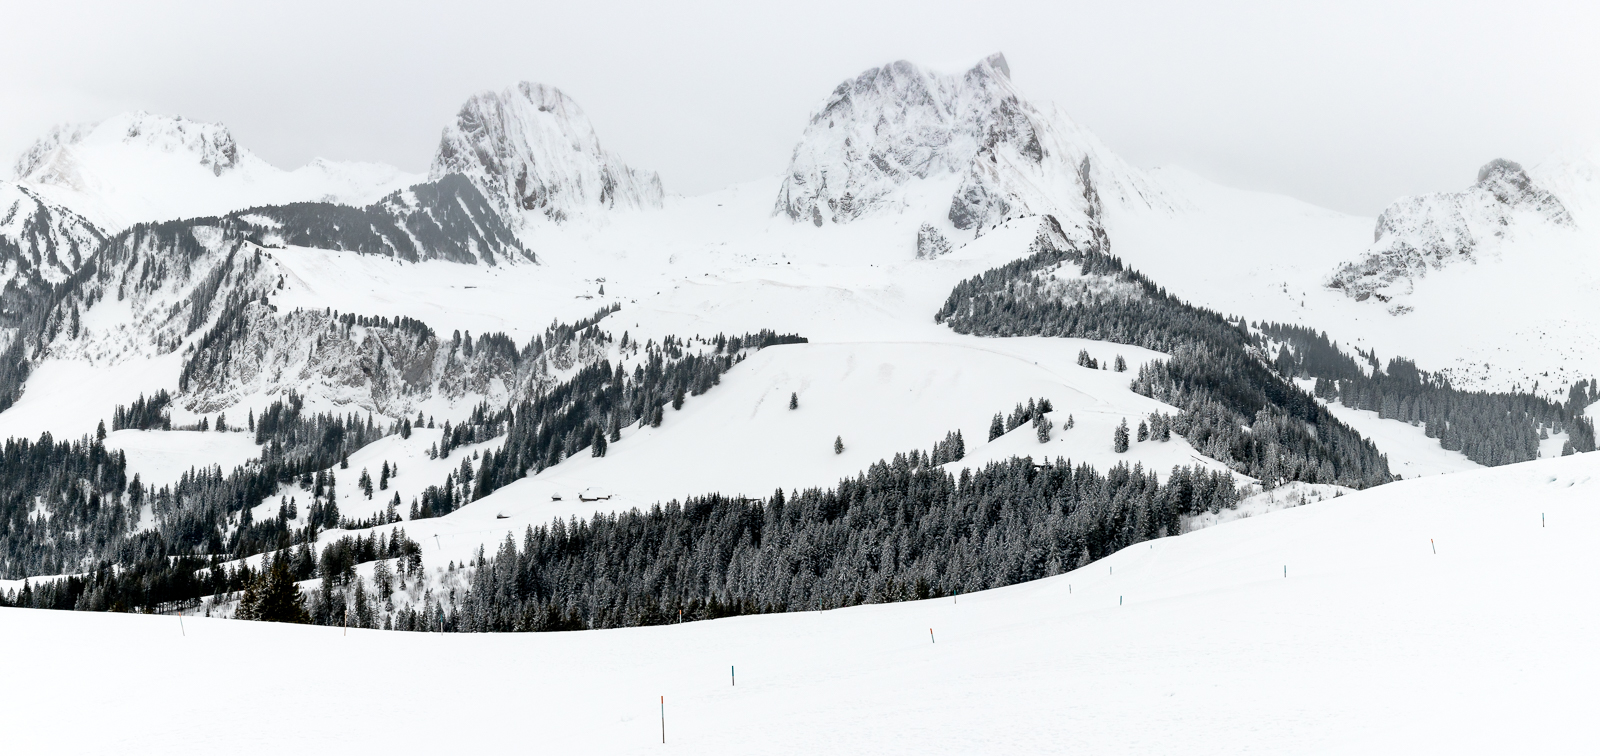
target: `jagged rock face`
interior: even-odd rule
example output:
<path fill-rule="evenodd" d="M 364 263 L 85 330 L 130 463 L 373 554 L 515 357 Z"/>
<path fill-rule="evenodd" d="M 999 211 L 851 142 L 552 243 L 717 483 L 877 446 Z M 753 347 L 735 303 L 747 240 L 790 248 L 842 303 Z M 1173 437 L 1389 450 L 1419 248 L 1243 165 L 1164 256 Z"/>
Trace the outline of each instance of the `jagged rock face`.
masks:
<path fill-rule="evenodd" d="M 213 412 L 235 405 L 242 397 L 283 387 L 391 416 L 409 415 L 430 398 L 486 400 L 495 405 L 527 397 L 558 382 L 561 372 L 606 358 L 605 344 L 578 337 L 531 357 L 520 352 L 507 338 L 494 338 L 441 338 L 421 323 L 387 321 L 352 324 L 322 310 L 296 310 L 280 314 L 272 305 L 252 300 L 232 313 L 212 331 L 218 336 L 204 340 L 185 365 L 179 401 L 193 412 Z"/>
<path fill-rule="evenodd" d="M 238 145 L 226 126 L 140 112 L 118 115 L 96 124 L 59 126 L 24 152 L 15 165 L 17 181 L 48 200 L 72 209 L 106 230 L 121 230 L 137 223 L 221 215 L 251 206 L 316 201 L 364 205 L 421 179 L 383 165 L 316 160 L 294 171 L 279 170 Z"/>
<path fill-rule="evenodd" d="M 1373 247 L 1358 261 L 1341 265 L 1333 274 L 1328 284 L 1360 302 L 1372 298 L 1385 303 L 1412 293 L 1418 279 L 1452 264 L 1475 262 L 1485 254 L 1497 254 L 1501 244 L 1518 233 L 1519 228 L 1529 224 L 1551 227 L 1573 228 L 1572 216 L 1557 197 L 1534 183 L 1518 163 L 1497 159 L 1480 168 L 1477 183 L 1463 191 L 1402 198 L 1386 208 L 1376 223 Z M 1394 313 L 1407 311 L 1397 304 Z"/>
<path fill-rule="evenodd" d="M 358 208 L 322 203 L 303 203 L 278 207 L 253 208 L 226 219 L 254 242 L 270 246 L 290 245 L 382 255 L 414 262 L 432 260 L 493 265 L 502 260 L 536 261 L 534 254 L 523 246 L 495 209 L 470 181 L 458 174 L 449 174 L 439 179 L 398 191 L 367 207 Z"/>
<path fill-rule="evenodd" d="M 524 82 L 503 91 L 477 93 L 462 106 L 454 123 L 445 128 L 429 174 L 433 180 L 454 173 L 465 175 L 503 211 L 514 216 L 531 210 L 558 222 L 586 209 L 659 208 L 664 200 L 661 182 L 655 173 L 636 170 L 602 148 L 590 122 L 576 102 L 554 87 Z"/>
<path fill-rule="evenodd" d="M 952 251 L 952 247 L 946 237 L 935 227 L 930 224 L 924 223 L 918 230 L 916 255 L 917 259 L 935 259 Z"/>
<path fill-rule="evenodd" d="M 1043 112 L 1026 101 L 1014 87 L 1005 58 L 997 53 L 961 75 L 942 76 L 903 61 L 869 71 L 839 85 L 813 116 L 794 152 L 774 210 L 798 222 L 844 223 L 885 210 L 906 207 L 906 186 L 921 179 L 954 178 L 959 182 L 948 207 L 947 219 L 956 229 L 982 231 L 1015 216 L 1054 214 L 1069 228 L 1085 229 L 1098 224 L 1098 195 L 1145 203 L 1161 202 L 1147 181 L 1059 111 Z"/>

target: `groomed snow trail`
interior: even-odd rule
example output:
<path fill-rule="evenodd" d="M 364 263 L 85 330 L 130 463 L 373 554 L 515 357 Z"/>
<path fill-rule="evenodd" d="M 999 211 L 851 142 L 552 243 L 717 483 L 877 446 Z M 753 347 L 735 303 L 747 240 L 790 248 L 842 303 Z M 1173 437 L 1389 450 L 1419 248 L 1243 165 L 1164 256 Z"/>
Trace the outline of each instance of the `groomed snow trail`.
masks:
<path fill-rule="evenodd" d="M 0 609 L 0 628 L 10 652 L 0 706 L 9 719 L 8 751 L 50 753 L 527 752 L 751 754 L 1192 753 L 1592 753 L 1600 742 L 1591 725 L 1592 686 L 1600 670 L 1592 639 L 1600 621 L 1592 589 L 1600 569 L 1591 534 L 1600 526 L 1600 455 L 1591 454 L 1414 480 L 1138 545 L 1067 575 L 960 598 L 620 630 L 534 635 L 428 635 L 184 618 L 141 616 Z M 666 696 L 668 743 L 661 745 L 658 696 Z"/>

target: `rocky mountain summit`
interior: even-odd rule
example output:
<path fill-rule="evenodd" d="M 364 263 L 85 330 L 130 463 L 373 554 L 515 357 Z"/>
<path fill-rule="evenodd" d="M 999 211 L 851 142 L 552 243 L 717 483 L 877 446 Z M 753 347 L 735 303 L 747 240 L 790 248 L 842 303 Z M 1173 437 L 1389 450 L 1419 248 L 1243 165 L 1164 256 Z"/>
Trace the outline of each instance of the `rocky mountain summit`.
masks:
<path fill-rule="evenodd" d="M 902 60 L 870 70 L 840 84 L 812 116 L 794 152 L 774 209 L 798 223 L 844 223 L 885 211 L 908 208 L 916 202 L 909 192 L 922 181 L 947 181 L 952 190 L 939 222 L 974 235 L 1016 216 L 1054 214 L 1068 227 L 1083 230 L 1097 227 L 1101 201 L 1161 203 L 1152 184 L 1059 110 L 1034 107 L 1013 85 L 1005 56 L 996 53 L 959 75 L 941 75 Z"/>
<path fill-rule="evenodd" d="M 557 88 L 524 81 L 500 92 L 484 91 L 472 96 L 461 108 L 455 121 L 445 128 L 428 176 L 436 180 L 452 173 L 465 175 L 510 218 L 534 212 L 558 223 L 588 209 L 657 208 L 663 204 L 663 188 L 658 174 L 632 168 L 602 147 L 589 120 L 577 103 Z"/>
<path fill-rule="evenodd" d="M 1461 191 L 1406 197 L 1390 205 L 1377 220 L 1372 247 L 1362 259 L 1340 265 L 1327 284 L 1360 302 L 1373 298 L 1384 303 L 1413 292 L 1417 281 L 1450 265 L 1475 262 L 1487 255 L 1498 255 L 1502 244 L 1533 227 L 1574 228 L 1572 216 L 1559 198 L 1534 182 L 1520 164 L 1498 158 L 1480 168 L 1475 185 Z"/>

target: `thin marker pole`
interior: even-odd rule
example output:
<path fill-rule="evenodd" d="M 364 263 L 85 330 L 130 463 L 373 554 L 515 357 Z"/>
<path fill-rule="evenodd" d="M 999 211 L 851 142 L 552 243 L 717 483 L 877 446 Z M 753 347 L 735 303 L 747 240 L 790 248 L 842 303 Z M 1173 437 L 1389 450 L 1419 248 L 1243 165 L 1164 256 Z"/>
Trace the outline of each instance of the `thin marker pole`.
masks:
<path fill-rule="evenodd" d="M 1438 554 L 1437 553 L 1436 544 L 1434 543 L 1434 539 L 1430 539 L 1430 546 L 1434 555 Z"/>
<path fill-rule="evenodd" d="M 1287 576 L 1287 569 L 1286 565 L 1284 565 L 1283 570 L 1283 577 L 1286 578 Z"/>
<path fill-rule="evenodd" d="M 662 742 L 664 745 L 666 741 L 665 736 L 664 702 L 664 694 L 661 697 L 661 722 Z"/>
<path fill-rule="evenodd" d="M 1546 525 L 1545 524 L 1545 513 L 1541 512 L 1541 526 L 1543 529 Z"/>
<path fill-rule="evenodd" d="M 730 671 L 731 687 L 736 687 L 736 671 L 734 666 L 730 664 Z"/>
<path fill-rule="evenodd" d="M 930 639 L 931 643 L 935 643 L 936 645 L 936 639 L 934 638 L 934 634 L 932 628 L 929 629 L 930 635 Z"/>
<path fill-rule="evenodd" d="M 183 612 L 181 608 L 178 611 L 178 617 L 180 621 L 180 631 L 185 638 L 186 636 L 186 631 L 183 624 L 182 620 Z"/>
<path fill-rule="evenodd" d="M 1119 606 L 1123 605 L 1123 596 L 1119 595 Z"/>

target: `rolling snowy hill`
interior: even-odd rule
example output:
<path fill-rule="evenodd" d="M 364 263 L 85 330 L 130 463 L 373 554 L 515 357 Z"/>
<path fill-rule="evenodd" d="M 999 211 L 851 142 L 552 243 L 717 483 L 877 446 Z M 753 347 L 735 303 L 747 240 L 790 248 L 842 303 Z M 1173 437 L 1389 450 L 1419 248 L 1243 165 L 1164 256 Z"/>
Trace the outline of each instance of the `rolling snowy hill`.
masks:
<path fill-rule="evenodd" d="M 12 655 L 3 708 L 33 725 L 10 735 L 14 747 L 60 753 L 280 753 L 286 749 L 511 750 L 533 743 L 588 752 L 811 753 L 824 749 L 908 754 L 1078 750 L 1101 753 L 1343 753 L 1406 750 L 1475 753 L 1592 751 L 1597 742 L 1586 715 L 1588 681 L 1600 673 L 1589 637 L 1597 615 L 1586 594 L 1600 567 L 1586 538 L 1600 523 L 1592 506 L 1600 460 L 1593 454 L 1401 483 L 1135 546 L 1074 572 L 1004 589 L 935 600 L 595 632 L 500 635 L 432 635 L 207 619 L 0 609 L 9 640 L 19 648 L 75 650 Z M 187 701 L 184 717 L 155 716 L 146 708 L 126 706 L 124 688 L 82 684 L 99 678 L 142 680 L 147 697 Z M 439 697 L 403 727 L 362 725 L 392 718 L 399 696 L 441 688 L 462 693 Z M 249 687 L 249 707 L 229 695 L 191 696 L 215 684 L 217 658 Z M 338 706 L 305 706 L 307 680 L 350 690 Z M 291 727 L 261 727 L 262 708 L 298 711 Z M 99 712 L 96 727 L 77 727 L 81 707 Z"/>

